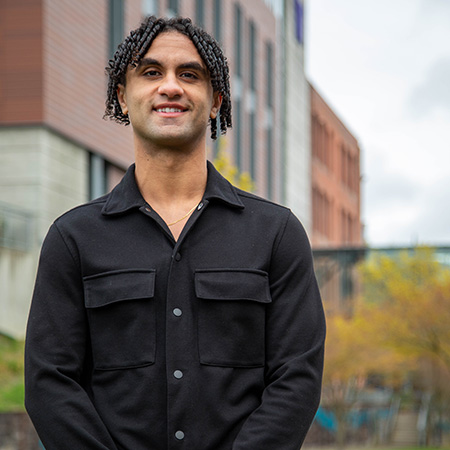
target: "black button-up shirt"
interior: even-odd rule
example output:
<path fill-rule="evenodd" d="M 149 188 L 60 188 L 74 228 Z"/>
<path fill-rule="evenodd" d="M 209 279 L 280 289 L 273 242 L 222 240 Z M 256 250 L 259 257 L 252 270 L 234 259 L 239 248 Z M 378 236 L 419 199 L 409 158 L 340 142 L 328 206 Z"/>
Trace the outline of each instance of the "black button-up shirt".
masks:
<path fill-rule="evenodd" d="M 313 270 L 310 247 L 302 225 L 288 209 L 234 188 L 208 162 L 208 180 L 204 196 L 176 242 L 167 226 L 144 200 L 137 187 L 132 165 L 117 187 L 108 195 L 72 210 L 59 218 L 51 227 L 43 245 L 28 325 L 26 348 L 26 407 L 47 450 L 145 449 L 228 450 L 299 450 L 319 403 L 325 326 L 321 302 Z"/>

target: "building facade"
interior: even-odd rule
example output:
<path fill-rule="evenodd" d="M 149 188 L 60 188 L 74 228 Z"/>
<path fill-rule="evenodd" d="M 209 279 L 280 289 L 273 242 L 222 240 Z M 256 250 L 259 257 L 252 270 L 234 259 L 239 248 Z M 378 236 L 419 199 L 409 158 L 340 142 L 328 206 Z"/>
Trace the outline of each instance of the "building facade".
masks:
<path fill-rule="evenodd" d="M 24 335 L 25 327 L 40 247 L 49 226 L 56 217 L 72 207 L 104 194 L 117 184 L 126 169 L 133 161 L 132 129 L 103 119 L 107 82 L 104 70 L 118 43 L 148 15 L 167 16 L 188 16 L 212 34 L 221 44 L 229 62 L 232 93 L 233 127 L 215 142 L 208 141 L 208 158 L 213 159 L 223 151 L 237 168 L 251 176 L 255 193 L 290 207 L 303 223 L 315 247 L 358 244 L 362 242 L 359 215 L 359 149 L 356 141 L 317 93 L 308 84 L 304 70 L 304 0 L 105 0 L 93 2 L 88 0 L 17 0 L 0 4 L 0 222 L 0 333 L 20 337 Z M 323 133 L 331 133 L 332 138 L 323 138 Z"/>
<path fill-rule="evenodd" d="M 210 159 L 214 159 L 220 151 L 225 151 L 239 171 L 248 173 L 252 179 L 256 194 L 281 202 L 283 185 L 281 174 L 283 164 L 280 143 L 281 136 L 280 125 L 281 117 L 279 88 L 281 76 L 276 66 L 278 62 L 277 38 L 278 28 L 278 20 L 270 1 L 264 0 L 168 0 L 143 1 L 145 15 L 153 14 L 167 16 L 178 15 L 191 17 L 193 21 L 213 35 L 223 48 L 229 64 L 232 99 L 233 127 L 215 142 L 209 142 L 208 150 Z"/>
<path fill-rule="evenodd" d="M 316 89 L 310 85 L 311 125 L 311 187 L 312 225 L 310 233 L 311 242 L 313 247 L 316 272 L 324 303 L 328 313 L 340 312 L 351 314 L 355 299 L 359 292 L 359 277 L 355 266 L 365 255 L 360 210 L 360 148 L 356 139 L 318 93 Z"/>
<path fill-rule="evenodd" d="M 307 230 L 311 229 L 312 220 L 311 209 L 311 149 L 309 88 L 304 69 L 304 3 L 300 0 L 284 0 L 283 5 L 284 10 L 283 19 L 283 44 L 281 49 L 283 56 L 283 93 L 282 97 L 283 107 L 283 133 L 282 146 L 284 154 L 283 159 L 285 163 L 283 177 L 285 181 L 284 185 L 283 198 L 284 203 L 291 208 L 300 219 Z"/>
<path fill-rule="evenodd" d="M 229 61 L 233 99 L 233 128 L 216 142 L 208 142 L 209 159 L 214 159 L 219 151 L 224 151 L 240 171 L 249 173 L 253 180 L 256 194 L 282 202 L 283 181 L 282 176 L 280 81 L 278 41 L 278 20 L 270 3 L 263 0 L 105 0 L 92 2 L 88 0 L 19 0 L 0 4 L 0 162 L 0 332 L 15 337 L 23 337 L 40 247 L 50 224 L 58 216 L 72 207 L 104 194 L 118 182 L 126 169 L 133 161 L 132 129 L 103 119 L 107 81 L 104 70 L 118 43 L 148 15 L 170 16 L 177 15 L 188 16 L 215 36 L 222 45 Z"/>
<path fill-rule="evenodd" d="M 311 159 L 311 189 L 312 217 L 311 240 L 314 248 L 328 247 L 359 247 L 363 245 L 363 238 L 360 211 L 361 198 L 360 193 L 360 148 L 356 139 L 318 93 L 314 87 L 310 84 L 311 126 L 312 154 Z"/>

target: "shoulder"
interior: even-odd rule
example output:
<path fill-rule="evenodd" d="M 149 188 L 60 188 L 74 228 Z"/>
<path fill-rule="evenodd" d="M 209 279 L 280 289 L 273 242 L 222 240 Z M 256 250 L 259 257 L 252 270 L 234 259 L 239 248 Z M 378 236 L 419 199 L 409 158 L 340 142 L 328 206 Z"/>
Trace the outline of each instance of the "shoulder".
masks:
<path fill-rule="evenodd" d="M 290 208 L 243 190 L 235 187 L 235 190 L 238 196 L 244 205 L 244 207 L 254 214 L 262 216 L 261 218 L 267 219 L 277 223 L 282 228 L 286 227 L 287 225 L 296 227 L 303 231 L 304 229 L 300 219 L 294 214 Z"/>
<path fill-rule="evenodd" d="M 70 209 L 58 217 L 54 220 L 54 224 L 58 227 L 69 227 L 73 224 L 80 222 L 90 221 L 95 220 L 101 217 L 102 210 L 108 199 L 111 194 L 107 194 L 103 196 L 80 205 L 74 207 Z"/>
<path fill-rule="evenodd" d="M 290 208 L 235 187 L 235 191 L 242 202 L 246 210 L 253 216 L 255 216 L 256 222 L 265 229 L 274 227 L 279 239 L 285 236 L 289 236 L 289 239 L 295 239 L 299 242 L 306 243 L 309 241 L 306 231 L 300 219 L 294 214 Z"/>
<path fill-rule="evenodd" d="M 267 213 L 277 214 L 288 215 L 292 214 L 291 210 L 287 207 L 251 193 L 240 189 L 234 186 L 236 193 L 242 202 L 246 207 L 252 207 Z"/>

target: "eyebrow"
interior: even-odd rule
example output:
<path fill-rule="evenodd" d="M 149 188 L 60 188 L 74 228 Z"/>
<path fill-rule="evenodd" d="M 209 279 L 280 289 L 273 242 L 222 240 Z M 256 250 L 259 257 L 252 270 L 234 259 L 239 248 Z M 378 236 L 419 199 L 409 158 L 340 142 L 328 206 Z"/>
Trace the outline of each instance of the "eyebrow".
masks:
<path fill-rule="evenodd" d="M 180 69 L 190 69 L 198 71 L 204 74 L 205 75 L 209 74 L 208 73 L 207 69 L 199 63 L 195 61 L 190 61 L 179 65 L 177 68 Z M 138 68 L 146 67 L 148 66 L 152 66 L 163 67 L 163 64 L 159 61 L 155 59 L 151 58 L 142 58 L 138 64 Z"/>

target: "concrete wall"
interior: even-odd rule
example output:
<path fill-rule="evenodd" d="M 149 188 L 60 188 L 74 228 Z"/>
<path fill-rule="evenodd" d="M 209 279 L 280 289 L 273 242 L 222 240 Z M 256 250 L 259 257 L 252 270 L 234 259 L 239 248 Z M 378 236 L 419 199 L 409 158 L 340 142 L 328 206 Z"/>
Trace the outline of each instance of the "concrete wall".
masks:
<path fill-rule="evenodd" d="M 295 14 L 293 1 L 285 1 L 285 65 L 286 69 L 285 88 L 285 157 L 286 195 L 285 202 L 293 211 L 302 222 L 308 232 L 311 228 L 311 157 L 309 89 L 304 70 L 304 46 L 297 41 L 295 30 Z"/>
<path fill-rule="evenodd" d="M 0 247 L 0 332 L 16 337 L 23 337 L 35 275 L 40 247 L 50 224 L 58 216 L 75 205 L 85 202 L 88 196 L 88 152 L 64 139 L 48 129 L 41 127 L 7 127 L 0 129 L 0 217 L 7 221 L 16 220 L 23 226 L 23 235 L 24 245 L 13 246 L 9 245 Z"/>

